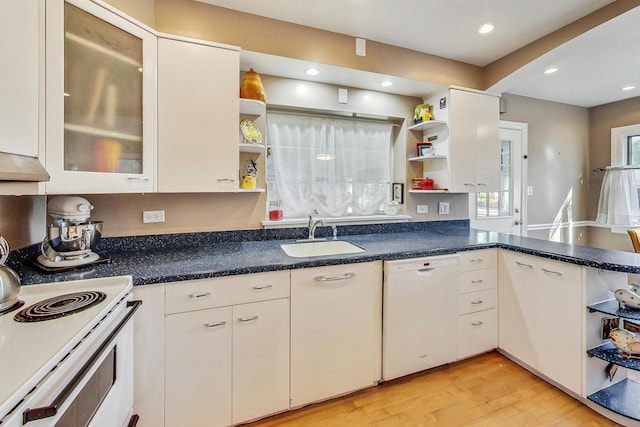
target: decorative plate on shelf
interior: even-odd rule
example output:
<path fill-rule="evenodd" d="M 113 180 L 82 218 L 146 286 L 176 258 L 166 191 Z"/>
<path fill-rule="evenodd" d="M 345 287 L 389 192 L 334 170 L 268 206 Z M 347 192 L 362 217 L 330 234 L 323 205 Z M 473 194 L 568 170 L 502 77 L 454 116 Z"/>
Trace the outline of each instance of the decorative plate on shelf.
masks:
<path fill-rule="evenodd" d="M 248 143 L 253 144 L 262 144 L 262 134 L 253 121 L 247 119 L 243 119 L 240 124 L 240 129 L 243 136 Z"/>

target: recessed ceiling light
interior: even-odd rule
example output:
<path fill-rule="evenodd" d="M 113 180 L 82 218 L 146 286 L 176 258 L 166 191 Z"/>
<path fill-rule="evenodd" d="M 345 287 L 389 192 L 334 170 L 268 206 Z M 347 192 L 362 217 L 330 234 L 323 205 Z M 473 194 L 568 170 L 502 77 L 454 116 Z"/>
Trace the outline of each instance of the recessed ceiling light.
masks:
<path fill-rule="evenodd" d="M 384 80 L 386 81 L 383 81 L 379 84 L 383 87 L 388 87 L 393 85 L 394 84 L 390 81 L 388 80 Z"/>
<path fill-rule="evenodd" d="M 628 86 L 626 86 L 621 89 L 624 91 L 628 91 L 632 90 L 636 88 L 636 86 L 630 85 Z"/>
<path fill-rule="evenodd" d="M 494 27 L 493 25 L 489 23 L 486 23 L 480 27 L 478 31 L 481 34 L 486 34 L 490 32 L 494 29 Z"/>
<path fill-rule="evenodd" d="M 552 74 L 558 71 L 558 68 L 554 67 L 553 67 L 546 69 L 544 72 L 544 74 Z"/>
<path fill-rule="evenodd" d="M 310 68 L 306 70 L 306 74 L 312 76 L 318 75 L 319 73 L 318 69 Z"/>

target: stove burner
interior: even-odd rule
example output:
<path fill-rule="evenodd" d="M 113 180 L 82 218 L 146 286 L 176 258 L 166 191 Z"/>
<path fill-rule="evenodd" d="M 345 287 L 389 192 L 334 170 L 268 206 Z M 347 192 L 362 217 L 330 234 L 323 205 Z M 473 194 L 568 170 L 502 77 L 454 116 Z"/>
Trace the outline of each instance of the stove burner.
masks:
<path fill-rule="evenodd" d="M 23 306 L 25 301 L 19 300 L 17 302 L 12 305 L 1 310 L 0 311 L 0 316 L 1 316 L 17 309 Z"/>
<path fill-rule="evenodd" d="M 21 322 L 35 322 L 49 320 L 58 318 L 79 312 L 99 303 L 106 298 L 106 294 L 98 291 L 86 291 L 67 294 L 54 297 L 36 303 L 22 310 L 14 316 L 14 320 Z"/>

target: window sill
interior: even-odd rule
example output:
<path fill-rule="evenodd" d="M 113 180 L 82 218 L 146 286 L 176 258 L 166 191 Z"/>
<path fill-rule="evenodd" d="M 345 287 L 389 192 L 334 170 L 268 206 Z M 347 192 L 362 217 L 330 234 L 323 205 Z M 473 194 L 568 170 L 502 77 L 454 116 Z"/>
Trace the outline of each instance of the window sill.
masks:
<path fill-rule="evenodd" d="M 412 216 L 399 214 L 397 215 L 378 215 L 360 216 L 338 217 L 312 217 L 316 220 L 322 220 L 326 226 L 335 225 L 359 225 L 370 224 L 393 223 L 409 222 Z M 308 218 L 289 218 L 277 221 L 263 221 L 262 224 L 263 228 L 268 229 L 286 228 L 307 227 L 308 225 Z"/>

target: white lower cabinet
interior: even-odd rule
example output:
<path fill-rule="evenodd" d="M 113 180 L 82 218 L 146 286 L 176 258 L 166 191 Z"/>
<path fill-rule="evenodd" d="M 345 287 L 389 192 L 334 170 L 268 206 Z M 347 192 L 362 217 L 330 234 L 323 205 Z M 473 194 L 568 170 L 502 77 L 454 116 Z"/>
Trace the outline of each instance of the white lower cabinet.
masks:
<path fill-rule="evenodd" d="M 477 251 L 461 252 L 460 257 L 460 274 L 458 304 L 457 359 L 462 359 L 497 348 L 497 304 L 496 297 L 498 284 L 497 263 L 497 249 L 486 249 Z"/>
<path fill-rule="evenodd" d="M 176 283 L 166 285 L 165 396 L 165 426 L 228 426 L 289 409 L 289 271 L 282 271 Z"/>
<path fill-rule="evenodd" d="M 291 274 L 291 408 L 375 385 L 381 378 L 382 267 L 382 266 L 379 262 L 349 264 L 293 270 Z"/>
<path fill-rule="evenodd" d="M 232 419 L 234 424 L 250 420 L 287 409 L 289 405 L 289 299 L 278 299 L 276 300 L 233 306 L 233 375 Z"/>
<path fill-rule="evenodd" d="M 134 330 L 134 413 L 141 415 L 137 427 L 164 427 L 164 399 L 165 385 L 164 378 L 165 302 L 165 285 L 146 285 L 133 287 L 133 298 L 143 302 L 133 318 Z"/>
<path fill-rule="evenodd" d="M 232 408 L 232 306 L 171 315 L 166 320 L 165 379 L 166 383 L 165 402 L 165 425 L 175 427 L 203 426 L 220 427 L 229 426 L 232 422 L 231 414 Z"/>
<path fill-rule="evenodd" d="M 584 282 L 582 267 L 566 263 L 505 250 L 501 250 L 500 285 L 499 346 L 506 352 L 557 383 L 579 395 L 582 389 L 583 335 L 584 300 L 583 295 Z"/>

